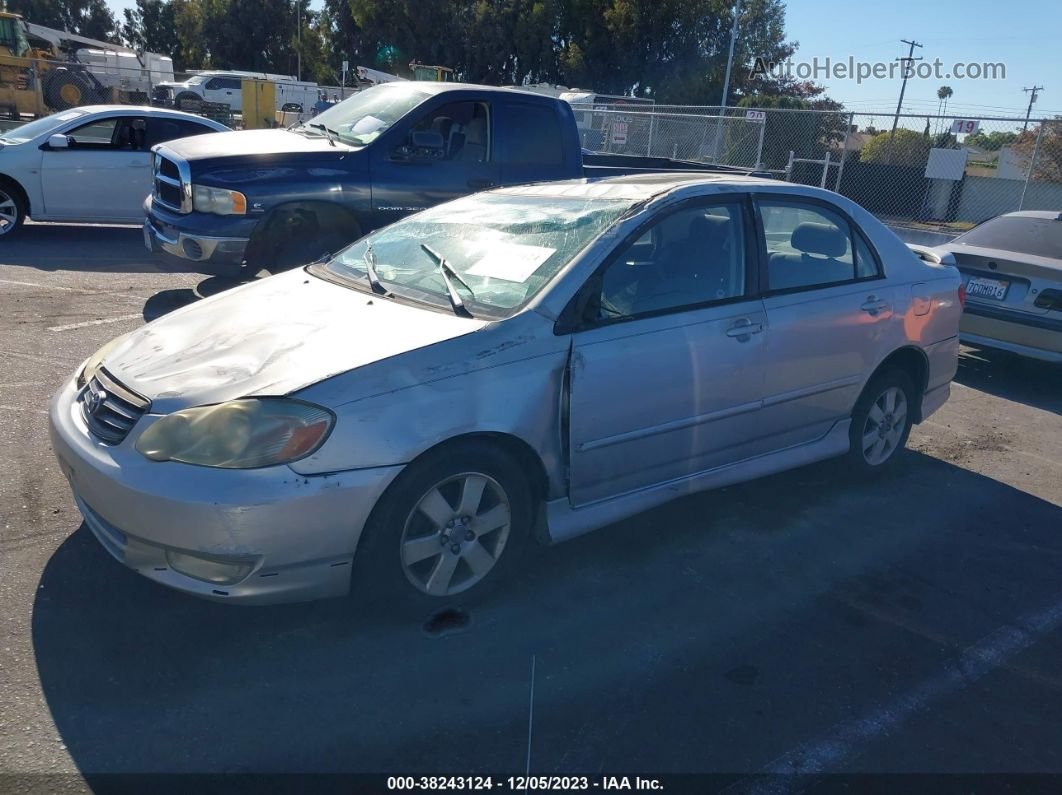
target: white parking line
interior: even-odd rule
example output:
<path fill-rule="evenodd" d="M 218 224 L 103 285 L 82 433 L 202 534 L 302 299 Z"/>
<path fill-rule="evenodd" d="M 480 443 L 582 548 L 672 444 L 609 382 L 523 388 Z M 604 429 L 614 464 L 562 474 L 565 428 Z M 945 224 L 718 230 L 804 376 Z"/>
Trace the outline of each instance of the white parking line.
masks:
<path fill-rule="evenodd" d="M 957 692 L 979 680 L 1062 625 L 1062 594 L 1051 606 L 998 629 L 963 651 L 945 671 L 926 680 L 896 700 L 863 717 L 836 725 L 827 736 L 797 747 L 772 761 L 755 775 L 731 785 L 724 791 L 763 794 L 801 792 L 811 785 L 810 779 L 833 770 L 859 747 L 893 732 L 914 715 L 924 712 L 929 705 Z"/>
<path fill-rule="evenodd" d="M 85 327 L 107 324 L 138 318 L 142 318 L 142 312 L 128 315 L 87 321 L 57 326 L 48 327 L 47 330 L 53 332 L 60 332 L 77 329 Z"/>
<path fill-rule="evenodd" d="M 0 284 L 14 285 L 32 287 L 43 289 L 54 290 L 78 293 L 86 295 L 93 295 L 100 296 L 105 295 L 125 299 L 133 300 L 143 303 L 149 299 L 143 297 L 115 291 L 102 291 L 71 287 L 62 285 L 46 284 L 15 280 L 5 279 L 0 279 Z"/>

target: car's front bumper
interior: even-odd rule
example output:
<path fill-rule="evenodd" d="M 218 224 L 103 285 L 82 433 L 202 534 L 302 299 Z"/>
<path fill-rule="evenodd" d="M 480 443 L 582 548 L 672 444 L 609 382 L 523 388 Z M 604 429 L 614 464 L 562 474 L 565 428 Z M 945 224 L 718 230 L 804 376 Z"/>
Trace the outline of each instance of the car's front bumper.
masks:
<path fill-rule="evenodd" d="M 402 467 L 383 467 L 303 477 L 284 465 L 252 470 L 221 470 L 174 463 L 151 462 L 133 449 L 136 437 L 158 417 L 144 415 L 123 443 L 107 446 L 89 434 L 81 416 L 76 387 L 71 380 L 52 399 L 50 410 L 51 443 L 88 527 L 112 556 L 144 576 L 187 593 L 226 602 L 267 603 L 304 600 L 343 595 L 349 588 L 351 564 L 359 536 L 373 506 Z M 236 582 L 216 582 L 186 573 L 188 557 L 194 558 L 197 567 L 245 567 Z"/>
<path fill-rule="evenodd" d="M 991 306 L 984 306 L 968 301 L 963 313 L 960 329 L 961 340 L 972 345 L 998 349 L 1049 362 L 1062 363 L 1062 319 L 1009 311 Z"/>
<path fill-rule="evenodd" d="M 250 222 L 242 218 L 228 220 L 225 216 L 214 216 L 204 221 L 200 212 L 183 215 L 170 212 L 157 206 L 149 196 L 145 204 L 144 238 L 146 247 L 153 252 L 162 251 L 185 260 L 223 266 L 241 266 L 256 218 Z M 219 234 L 223 229 L 232 230 L 226 234 Z"/>

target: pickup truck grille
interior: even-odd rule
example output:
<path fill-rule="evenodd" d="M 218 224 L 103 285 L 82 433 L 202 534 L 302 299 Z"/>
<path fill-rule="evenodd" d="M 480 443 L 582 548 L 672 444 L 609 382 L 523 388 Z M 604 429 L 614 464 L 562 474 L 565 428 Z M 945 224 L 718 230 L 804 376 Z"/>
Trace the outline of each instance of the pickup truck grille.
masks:
<path fill-rule="evenodd" d="M 191 187 L 182 176 L 180 164 L 160 153 L 156 153 L 154 158 L 153 175 L 153 200 L 180 213 L 187 213 L 191 211 Z"/>
<path fill-rule="evenodd" d="M 82 416 L 90 432 L 106 444 L 118 444 L 125 438 L 149 406 L 149 401 L 120 384 L 101 368 L 89 381 L 78 396 Z"/>

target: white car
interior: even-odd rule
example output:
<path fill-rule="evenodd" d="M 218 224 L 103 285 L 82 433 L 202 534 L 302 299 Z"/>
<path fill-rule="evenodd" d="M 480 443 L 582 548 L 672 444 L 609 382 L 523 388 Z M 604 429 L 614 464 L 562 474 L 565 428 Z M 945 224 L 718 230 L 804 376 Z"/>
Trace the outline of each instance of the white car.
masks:
<path fill-rule="evenodd" d="M 140 224 L 143 220 L 143 204 L 152 187 L 152 146 L 174 139 L 229 130 L 224 125 L 205 118 L 173 110 L 125 105 L 76 107 L 11 129 L 0 138 L 0 240 L 12 235 L 28 217 L 41 221 L 101 222 Z"/>

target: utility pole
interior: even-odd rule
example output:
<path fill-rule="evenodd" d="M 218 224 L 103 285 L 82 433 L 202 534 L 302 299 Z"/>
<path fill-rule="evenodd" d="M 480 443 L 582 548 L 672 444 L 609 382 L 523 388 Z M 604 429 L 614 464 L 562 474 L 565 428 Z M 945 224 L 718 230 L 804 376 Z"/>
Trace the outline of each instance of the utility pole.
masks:
<path fill-rule="evenodd" d="M 1031 88 L 1023 88 L 1024 92 L 1030 93 L 1030 96 L 1027 111 L 1023 128 L 1024 133 L 1027 129 L 1030 118 L 1032 106 L 1038 98 L 1038 92 L 1044 90 L 1043 86 L 1035 86 Z"/>
<path fill-rule="evenodd" d="M 890 134 L 886 155 L 886 164 L 890 163 L 892 151 L 893 140 L 898 123 L 898 118 L 902 108 L 902 104 L 906 88 L 906 84 L 911 72 L 913 62 L 917 60 L 922 60 L 922 57 L 914 58 L 913 53 L 915 47 L 922 48 L 923 45 L 913 40 L 901 40 L 901 42 L 910 45 L 908 56 L 897 58 L 903 65 L 903 79 L 899 98 L 893 124 Z"/>
<path fill-rule="evenodd" d="M 301 0 L 296 0 L 297 10 L 297 79 L 301 81 L 301 7 L 302 3 Z"/>
<path fill-rule="evenodd" d="M 729 47 L 729 51 L 718 117 L 716 124 L 714 147 L 714 161 L 719 162 L 722 137 L 723 120 L 726 109 L 737 34 L 741 0 L 736 0 L 732 23 Z"/>
<path fill-rule="evenodd" d="M 725 108 L 727 104 L 728 93 L 738 28 L 738 20 L 740 13 L 741 0 L 736 0 L 731 30 L 728 59 L 727 63 L 721 100 L 720 105 Z"/>

